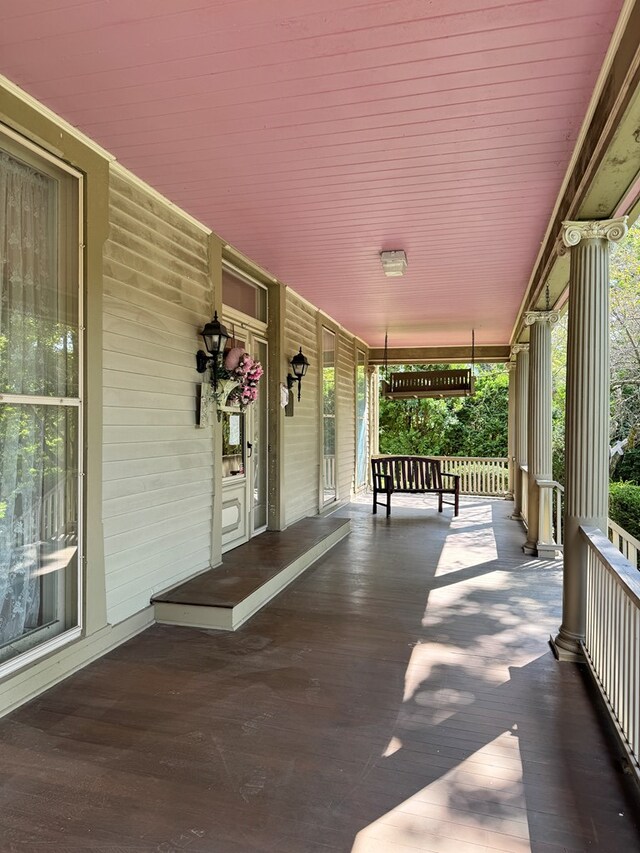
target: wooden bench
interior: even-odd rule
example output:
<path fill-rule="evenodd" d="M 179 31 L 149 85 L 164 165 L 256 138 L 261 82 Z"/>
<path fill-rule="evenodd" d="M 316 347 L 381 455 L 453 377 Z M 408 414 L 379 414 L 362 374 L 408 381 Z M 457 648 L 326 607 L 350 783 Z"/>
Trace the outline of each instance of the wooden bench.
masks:
<path fill-rule="evenodd" d="M 442 512 L 444 503 L 454 507 L 454 517 L 459 515 L 459 501 L 460 479 L 459 475 L 442 472 L 440 461 L 428 457 L 396 456 L 388 456 L 371 459 L 373 486 L 373 513 L 377 514 L 377 505 L 386 506 L 386 516 L 390 517 L 391 507 L 391 495 L 395 493 L 417 494 L 430 493 L 438 494 L 438 511 Z M 386 494 L 386 503 L 378 500 L 378 495 Z M 453 501 L 444 501 L 444 495 L 453 495 Z"/>

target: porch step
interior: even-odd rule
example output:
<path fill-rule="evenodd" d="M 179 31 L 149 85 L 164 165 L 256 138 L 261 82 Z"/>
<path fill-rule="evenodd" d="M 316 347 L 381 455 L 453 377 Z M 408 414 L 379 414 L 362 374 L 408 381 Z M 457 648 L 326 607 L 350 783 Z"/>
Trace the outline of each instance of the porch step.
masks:
<path fill-rule="evenodd" d="M 222 564 L 172 588 L 152 596 L 156 621 L 160 623 L 212 629 L 235 630 L 316 561 L 350 533 L 350 519 L 328 517 L 324 518 L 315 517 L 302 520 L 281 532 L 266 532 L 224 555 Z"/>

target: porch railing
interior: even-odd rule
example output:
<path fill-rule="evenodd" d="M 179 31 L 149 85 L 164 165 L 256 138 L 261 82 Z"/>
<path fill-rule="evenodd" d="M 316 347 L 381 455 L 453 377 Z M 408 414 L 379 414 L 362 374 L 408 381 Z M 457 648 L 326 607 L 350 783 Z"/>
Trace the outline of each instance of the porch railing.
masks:
<path fill-rule="evenodd" d="M 334 489 L 336 485 L 336 462 L 335 455 L 325 455 L 323 458 L 323 484 L 325 489 Z"/>
<path fill-rule="evenodd" d="M 43 495 L 32 502 L 24 501 L 29 508 L 15 527 L 13 533 L 13 548 L 19 548 L 39 542 L 51 541 L 68 532 L 74 527 L 77 514 L 77 490 L 78 484 L 76 475 L 69 475 L 59 481 Z"/>
<path fill-rule="evenodd" d="M 598 528 L 580 527 L 580 533 L 588 544 L 587 571 L 586 636 L 583 646 L 586 658 L 627 752 L 630 763 L 636 774 L 640 775 L 640 574 Z"/>
<path fill-rule="evenodd" d="M 502 497 L 508 494 L 510 490 L 508 457 L 465 457 L 435 456 L 431 457 L 440 461 L 443 472 L 460 475 L 460 490 L 462 494 L 485 496 L 497 496 Z"/>
<path fill-rule="evenodd" d="M 613 545 L 624 555 L 634 568 L 639 569 L 640 541 L 610 519 L 608 519 L 608 536 Z"/>
<path fill-rule="evenodd" d="M 563 511 L 564 487 L 558 482 L 551 480 L 536 480 L 539 488 L 539 555 L 553 558 L 555 550 L 562 550 L 563 544 Z"/>
<path fill-rule="evenodd" d="M 564 498 L 564 487 L 556 481 L 545 481 L 539 480 L 538 485 L 540 489 L 540 507 L 539 518 L 540 522 L 539 543 L 543 546 L 548 545 L 558 551 L 562 551 L 564 543 L 563 522 Z M 612 543 L 624 556 L 634 568 L 639 569 L 640 541 L 610 519 L 607 522 L 608 538 Z"/>

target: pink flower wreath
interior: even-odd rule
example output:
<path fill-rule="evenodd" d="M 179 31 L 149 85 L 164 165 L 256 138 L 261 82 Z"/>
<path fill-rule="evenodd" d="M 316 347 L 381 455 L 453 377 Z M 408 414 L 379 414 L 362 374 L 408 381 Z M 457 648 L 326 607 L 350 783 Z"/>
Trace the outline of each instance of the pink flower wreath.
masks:
<path fill-rule="evenodd" d="M 227 399 L 227 404 L 232 405 L 238 404 L 243 411 L 258 398 L 258 383 L 264 372 L 261 364 L 245 351 L 238 347 L 233 347 L 226 355 L 221 373 L 223 378 L 232 379 L 240 384 L 232 391 Z"/>

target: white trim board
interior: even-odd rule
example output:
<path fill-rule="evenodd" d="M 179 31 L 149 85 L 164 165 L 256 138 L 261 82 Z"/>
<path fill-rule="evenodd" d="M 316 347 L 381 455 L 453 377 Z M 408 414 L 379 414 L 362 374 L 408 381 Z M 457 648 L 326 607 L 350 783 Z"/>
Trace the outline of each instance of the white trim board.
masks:
<path fill-rule="evenodd" d="M 235 631 L 326 553 L 350 533 L 350 520 L 345 518 L 345 523 L 292 562 L 239 603 L 232 607 L 227 607 L 160 602 L 155 602 L 155 619 L 158 624 L 165 624 L 196 628 Z"/>
<path fill-rule="evenodd" d="M 153 607 L 147 607 L 120 623 L 106 626 L 90 636 L 69 644 L 49 656 L 7 678 L 0 686 L 0 717 L 12 711 L 43 693 L 64 679 L 83 668 L 132 638 L 154 624 Z"/>

